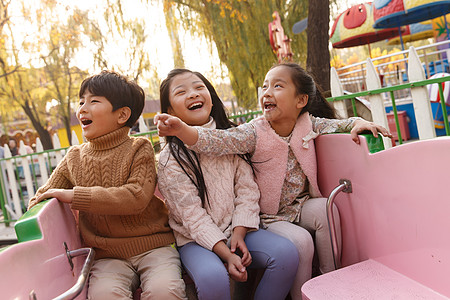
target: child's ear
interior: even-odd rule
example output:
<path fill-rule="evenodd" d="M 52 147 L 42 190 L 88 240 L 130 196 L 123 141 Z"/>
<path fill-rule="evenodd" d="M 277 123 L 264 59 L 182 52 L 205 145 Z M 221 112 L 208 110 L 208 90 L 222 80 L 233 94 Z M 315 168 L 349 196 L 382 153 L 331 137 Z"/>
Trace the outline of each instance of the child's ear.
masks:
<path fill-rule="evenodd" d="M 306 94 L 302 94 L 297 97 L 297 108 L 302 108 L 306 106 L 308 102 L 308 95 Z"/>
<path fill-rule="evenodd" d="M 168 114 L 176 116 L 175 115 L 175 114 L 172 108 L 169 106 L 167 112 Z"/>
<path fill-rule="evenodd" d="M 130 117 L 131 115 L 131 109 L 128 107 L 121 107 L 120 109 L 119 107 L 119 112 L 118 123 L 122 125 L 126 123 Z"/>

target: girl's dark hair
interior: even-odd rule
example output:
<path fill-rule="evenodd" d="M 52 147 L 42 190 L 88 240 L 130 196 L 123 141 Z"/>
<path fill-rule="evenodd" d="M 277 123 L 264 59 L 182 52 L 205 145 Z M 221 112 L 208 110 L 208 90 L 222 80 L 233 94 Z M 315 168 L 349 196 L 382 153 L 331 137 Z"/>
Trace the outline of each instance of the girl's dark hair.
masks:
<path fill-rule="evenodd" d="M 104 97 L 113 105 L 113 112 L 122 107 L 129 107 L 131 111 L 131 114 L 125 125 L 131 128 L 135 124 L 142 112 L 145 104 L 145 94 L 142 88 L 138 84 L 124 76 L 113 71 L 104 70 L 99 74 L 88 77 L 82 83 L 79 92 L 79 97 L 81 98 L 87 90 L 94 95 Z"/>
<path fill-rule="evenodd" d="M 300 115 L 306 112 L 308 112 L 315 117 L 319 117 L 333 119 L 337 117 L 335 109 L 332 107 L 322 94 L 322 90 L 315 82 L 312 76 L 298 64 L 289 62 L 285 62 L 274 65 L 271 69 L 281 66 L 283 66 L 289 69 L 291 76 L 291 78 L 296 88 L 297 95 L 301 95 L 304 94 L 308 95 L 308 101 L 306 105 L 300 113 Z"/>
<path fill-rule="evenodd" d="M 160 86 L 160 97 L 161 113 L 167 113 L 170 106 L 170 85 L 174 77 L 181 74 L 190 73 L 195 75 L 200 78 L 207 88 L 211 96 L 213 106 L 212 107 L 210 115 L 215 121 L 217 129 L 225 129 L 237 126 L 237 125 L 228 119 L 224 106 L 216 91 L 212 85 L 201 73 L 192 71 L 187 69 L 173 69 L 168 74 L 167 78 L 163 80 Z M 204 207 L 207 200 L 207 191 L 204 178 L 197 154 L 187 148 L 181 140 L 173 136 L 167 136 L 166 139 L 171 153 L 185 173 L 197 188 L 203 205 Z M 241 157 L 253 168 L 249 154 L 239 155 Z"/>

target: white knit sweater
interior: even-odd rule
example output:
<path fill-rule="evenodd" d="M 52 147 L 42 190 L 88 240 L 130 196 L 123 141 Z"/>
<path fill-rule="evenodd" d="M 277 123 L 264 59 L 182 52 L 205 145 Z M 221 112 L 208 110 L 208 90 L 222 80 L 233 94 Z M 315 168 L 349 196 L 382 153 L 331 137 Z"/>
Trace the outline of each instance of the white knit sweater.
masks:
<path fill-rule="evenodd" d="M 160 154 L 158 170 L 158 186 L 165 199 L 169 212 L 169 225 L 173 229 L 178 246 L 194 241 L 205 248 L 211 250 L 218 241 L 230 239 L 233 227 L 242 226 L 254 229 L 259 228 L 259 207 L 258 203 L 260 194 L 249 165 L 241 158 L 235 155 L 214 156 L 206 155 L 199 155 L 199 159 L 207 189 L 209 206 L 203 208 L 197 189 L 184 172 L 170 153 L 169 147 L 167 145 Z M 215 128 L 215 123 L 212 119 L 205 127 Z"/>

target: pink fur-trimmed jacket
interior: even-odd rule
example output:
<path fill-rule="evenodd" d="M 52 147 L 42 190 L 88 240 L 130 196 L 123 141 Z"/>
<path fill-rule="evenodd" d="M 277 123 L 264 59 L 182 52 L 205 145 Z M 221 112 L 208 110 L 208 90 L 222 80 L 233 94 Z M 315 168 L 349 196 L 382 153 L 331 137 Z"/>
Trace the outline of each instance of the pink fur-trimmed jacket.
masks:
<path fill-rule="evenodd" d="M 291 148 L 304 173 L 307 177 L 310 184 L 309 190 L 312 197 L 321 197 L 317 181 L 317 167 L 315 150 L 313 137 L 304 141 L 303 138 L 307 137 L 312 131 L 312 123 L 308 113 L 304 113 L 299 117 L 295 126 L 289 143 L 283 140 L 272 128 L 267 120 L 263 116 L 252 121 L 256 131 L 256 146 L 252 159 L 258 171 L 256 180 L 261 193 L 260 206 L 262 213 L 276 215 L 278 211 L 282 188 L 285 180 L 289 146 Z"/>
<path fill-rule="evenodd" d="M 212 130 L 196 126 L 198 133 L 198 140 L 196 144 L 187 147 L 192 150 L 201 153 L 212 155 L 222 155 L 250 153 L 256 170 L 256 180 L 261 193 L 260 203 L 261 213 L 277 215 L 283 186 L 285 182 L 287 161 L 290 147 L 294 154 L 309 182 L 309 192 L 312 197 L 321 197 L 317 182 L 317 170 L 314 140 L 320 134 L 339 132 L 347 132 L 351 130 L 354 121 L 359 118 L 354 117 L 342 120 L 312 117 L 308 112 L 300 115 L 294 127 L 291 138 L 289 143 L 282 139 L 272 128 L 268 121 L 263 117 L 257 118 L 248 123 L 225 130 Z"/>

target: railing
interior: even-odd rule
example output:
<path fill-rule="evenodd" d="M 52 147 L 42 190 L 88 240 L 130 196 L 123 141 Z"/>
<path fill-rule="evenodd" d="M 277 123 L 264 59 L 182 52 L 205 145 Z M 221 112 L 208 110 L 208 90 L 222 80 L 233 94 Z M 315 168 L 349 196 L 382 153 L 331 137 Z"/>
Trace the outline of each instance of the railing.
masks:
<path fill-rule="evenodd" d="M 444 117 L 445 135 L 450 135 L 449 125 L 447 121 L 447 110 L 445 102 L 445 97 L 441 83 L 450 81 L 450 76 L 427 80 L 425 78 L 425 71 L 423 65 L 415 48 L 411 47 L 408 52 L 408 57 L 406 61 L 408 66 L 408 74 L 409 83 L 404 83 L 388 87 L 382 87 L 379 70 L 374 65 L 373 60 L 369 59 L 365 63 L 365 81 L 364 83 L 368 90 L 345 95 L 343 85 L 336 69 L 332 68 L 331 73 L 331 87 L 332 97 L 327 100 L 333 102 L 340 115 L 345 118 L 348 117 L 346 99 L 351 99 L 353 114 L 357 115 L 355 99 L 359 97 L 366 97 L 370 103 L 372 117 L 374 122 L 389 129 L 385 106 L 392 106 L 397 132 L 399 144 L 403 142 L 399 122 L 397 107 L 399 101 L 405 102 L 405 98 L 397 96 L 406 94 L 410 95 L 408 101 L 413 104 L 414 114 L 417 125 L 419 139 L 427 139 L 436 137 L 436 132 L 427 86 L 431 84 L 438 84 L 440 99 L 440 104 Z M 390 139 L 384 137 L 384 144 L 386 149 L 392 147 L 392 143 Z M 404 93 L 396 93 L 402 91 Z"/>
<path fill-rule="evenodd" d="M 408 57 L 409 49 L 370 59 L 375 67 L 377 72 L 382 80 L 382 86 L 395 86 L 409 81 L 408 72 Z M 448 67 L 450 54 L 450 48 L 442 49 L 449 45 L 450 41 L 448 40 L 415 48 L 426 76 L 428 77 L 433 74 Z M 336 69 L 340 81 L 344 90 L 353 93 L 359 92 L 369 89 L 366 84 L 367 74 L 366 76 L 367 68 L 366 61 L 362 61 Z M 398 91 L 395 96 L 398 98 L 405 98 L 411 96 L 405 91 Z"/>
<path fill-rule="evenodd" d="M 19 151 L 20 155 L 16 156 L 12 156 L 10 151 L 8 145 L 4 145 L 5 153 L 5 158 L 0 159 L 1 172 L 0 175 L 0 206 L 2 211 L 3 219 L 0 219 L 0 223 L 5 223 L 6 227 L 11 222 L 18 220 L 27 209 L 28 201 L 35 193 L 39 187 L 43 185 L 48 179 L 50 175 L 57 165 L 62 159 L 68 148 L 60 148 L 49 150 L 43 150 L 41 142 L 37 138 L 36 143 L 37 153 L 27 154 L 22 140 L 20 144 Z M 162 144 L 156 130 L 152 130 L 131 135 L 133 136 L 147 137 L 152 143 L 156 153 L 160 151 Z M 250 112 L 245 114 L 235 115 L 230 117 L 234 122 L 239 123 L 247 122 L 262 113 L 261 112 Z M 73 134 L 72 145 L 76 145 L 83 141 L 77 141 L 75 132 Z M 53 138 L 54 145 L 60 145 L 56 134 Z M 140 121 L 140 127 L 147 131 L 147 128 Z"/>

